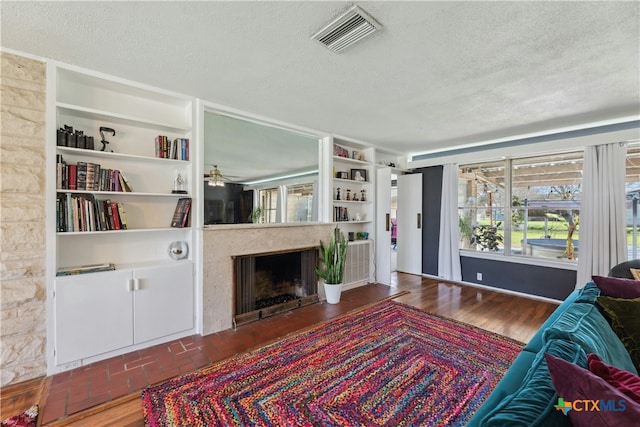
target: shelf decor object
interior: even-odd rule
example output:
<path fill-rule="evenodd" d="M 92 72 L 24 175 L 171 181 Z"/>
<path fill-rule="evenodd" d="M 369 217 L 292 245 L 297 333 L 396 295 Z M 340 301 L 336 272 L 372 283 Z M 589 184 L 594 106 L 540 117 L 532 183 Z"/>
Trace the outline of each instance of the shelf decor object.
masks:
<path fill-rule="evenodd" d="M 169 255 L 172 259 L 177 260 L 185 259 L 188 255 L 188 244 L 183 241 L 175 241 L 170 244 L 168 250 Z"/>

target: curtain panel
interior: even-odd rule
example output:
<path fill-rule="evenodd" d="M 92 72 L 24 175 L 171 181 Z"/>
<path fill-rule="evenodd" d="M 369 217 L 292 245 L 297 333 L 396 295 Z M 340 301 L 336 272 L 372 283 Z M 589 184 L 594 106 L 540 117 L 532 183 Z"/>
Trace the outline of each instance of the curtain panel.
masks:
<path fill-rule="evenodd" d="M 447 280 L 458 281 L 462 281 L 459 248 L 458 191 L 458 164 L 446 164 L 443 168 L 443 177 L 441 203 L 439 244 L 438 263 L 438 276 Z"/>
<path fill-rule="evenodd" d="M 627 259 L 626 225 L 625 220 L 625 175 L 627 146 L 623 143 L 614 143 L 603 145 L 586 147 L 584 156 L 583 177 L 580 217 L 579 251 L 576 288 L 582 287 L 589 281 L 592 275 L 607 275 L 611 267 Z"/>

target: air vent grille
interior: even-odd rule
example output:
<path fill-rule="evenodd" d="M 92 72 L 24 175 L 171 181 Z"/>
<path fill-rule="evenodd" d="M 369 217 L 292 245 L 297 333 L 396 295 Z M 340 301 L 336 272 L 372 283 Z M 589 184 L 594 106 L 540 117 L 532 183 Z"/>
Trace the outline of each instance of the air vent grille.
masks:
<path fill-rule="evenodd" d="M 329 49 L 335 52 L 339 52 L 370 35 L 382 27 L 377 21 L 358 6 L 354 6 L 333 21 L 311 37 L 324 45 Z"/>

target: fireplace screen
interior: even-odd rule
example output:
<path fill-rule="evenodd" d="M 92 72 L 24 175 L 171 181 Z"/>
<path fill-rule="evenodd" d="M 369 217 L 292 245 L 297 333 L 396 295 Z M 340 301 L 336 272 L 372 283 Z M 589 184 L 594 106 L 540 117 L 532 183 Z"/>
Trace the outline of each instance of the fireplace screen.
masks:
<path fill-rule="evenodd" d="M 235 313 L 234 320 L 236 324 L 259 319 L 276 313 L 312 303 L 317 301 L 317 283 L 318 279 L 315 270 L 318 260 L 318 248 L 311 248 L 297 251 L 279 253 L 259 254 L 235 257 Z"/>

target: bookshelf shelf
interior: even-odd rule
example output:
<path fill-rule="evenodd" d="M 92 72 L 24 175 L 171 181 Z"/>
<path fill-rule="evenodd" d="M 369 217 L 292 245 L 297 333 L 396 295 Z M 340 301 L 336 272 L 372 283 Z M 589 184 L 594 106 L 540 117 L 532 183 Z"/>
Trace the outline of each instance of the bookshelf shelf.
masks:
<path fill-rule="evenodd" d="M 351 184 L 366 185 L 370 185 L 373 183 L 370 181 L 360 181 L 349 179 L 334 178 L 334 182 L 337 183 Z"/>
<path fill-rule="evenodd" d="M 186 127 L 142 118 L 131 115 L 116 113 L 59 102 L 56 105 L 59 112 L 78 117 L 124 124 L 154 128 L 159 131 L 174 132 L 179 133 L 189 131 L 191 127 Z"/>
<path fill-rule="evenodd" d="M 80 190 L 58 189 L 55 191 L 60 194 L 72 193 L 75 194 L 83 194 L 100 196 L 117 197 L 123 196 L 132 197 L 136 196 L 139 197 L 164 197 L 171 198 L 192 197 L 188 194 L 159 193 L 130 192 L 114 191 L 100 191 Z"/>
<path fill-rule="evenodd" d="M 362 201 L 344 200 L 334 200 L 333 203 L 336 204 L 367 204 L 372 203 L 372 202 L 368 200 L 366 201 Z"/>
<path fill-rule="evenodd" d="M 186 160 L 170 159 L 133 154 L 119 153 L 78 148 L 64 147 L 59 146 L 55 148 L 59 154 L 67 154 L 71 156 L 79 156 L 88 158 L 103 159 L 112 159 L 117 161 L 158 163 L 160 165 L 167 165 L 171 164 L 180 165 L 188 164 L 190 162 Z"/>
<path fill-rule="evenodd" d="M 91 234 L 94 235 L 109 234 L 118 233 L 118 234 L 125 233 L 153 233 L 173 231 L 174 232 L 182 231 L 186 230 L 189 231 L 192 227 L 184 227 L 180 228 L 176 227 L 157 227 L 153 228 L 146 228 L 134 229 L 118 230 L 96 231 L 63 232 L 57 232 L 56 235 L 59 236 L 76 236 L 81 235 L 83 236 Z"/>
<path fill-rule="evenodd" d="M 348 164 L 366 166 L 372 165 L 372 163 L 368 161 L 366 161 L 339 156 L 333 156 L 333 158 L 334 162 L 338 162 Z"/>

